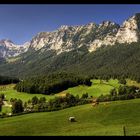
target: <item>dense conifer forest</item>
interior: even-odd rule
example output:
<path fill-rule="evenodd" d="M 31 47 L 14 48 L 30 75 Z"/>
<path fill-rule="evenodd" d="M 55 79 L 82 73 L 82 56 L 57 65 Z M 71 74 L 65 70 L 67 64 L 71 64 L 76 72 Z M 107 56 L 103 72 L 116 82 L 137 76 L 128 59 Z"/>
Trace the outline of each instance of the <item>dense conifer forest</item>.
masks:
<path fill-rule="evenodd" d="M 0 76 L 0 85 L 5 85 L 14 83 L 15 84 L 19 82 L 20 80 L 18 78 L 5 76 Z"/>
<path fill-rule="evenodd" d="M 75 50 L 65 53 L 63 53 L 59 55 L 52 55 L 52 52 L 48 53 L 49 52 L 43 52 L 40 57 L 40 55 L 39 51 L 31 53 L 26 56 L 23 57 L 15 62 L 10 64 L 4 62 L 0 66 L 0 72 L 1 74 L 10 76 L 19 77 L 23 79 L 27 77 L 37 76 L 48 75 L 52 73 L 53 72 L 65 72 L 74 73 L 77 75 L 88 76 L 93 77 L 91 76 L 110 77 L 124 77 L 132 79 L 139 81 L 140 77 L 140 72 L 139 74 L 140 68 L 140 42 L 136 42 L 138 43 L 124 44 L 117 44 L 113 46 L 102 47 L 98 49 L 94 52 L 89 53 L 86 47 L 87 46 L 84 46 Z M 21 64 L 21 60 L 25 62 Z"/>
<path fill-rule="evenodd" d="M 47 76 L 43 76 L 28 78 L 20 82 L 16 85 L 15 89 L 20 92 L 35 93 L 45 94 L 48 95 L 60 92 L 67 89 L 67 88 L 76 86 L 81 85 L 86 85 L 91 86 L 92 82 L 91 83 L 90 78 L 86 77 L 78 76 L 74 74 L 70 73 L 55 73 Z"/>

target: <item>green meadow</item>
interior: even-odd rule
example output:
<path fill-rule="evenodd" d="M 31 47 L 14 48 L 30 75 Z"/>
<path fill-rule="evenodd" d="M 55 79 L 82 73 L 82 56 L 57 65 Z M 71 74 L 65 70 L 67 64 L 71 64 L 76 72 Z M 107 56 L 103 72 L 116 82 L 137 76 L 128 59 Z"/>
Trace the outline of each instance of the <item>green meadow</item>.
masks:
<path fill-rule="evenodd" d="M 32 136 L 30 135 L 37 136 L 47 135 L 46 136 L 52 135 L 59 136 L 73 135 L 80 136 L 84 136 L 89 135 L 87 136 L 110 135 L 124 136 L 123 127 L 124 125 L 126 129 L 126 135 L 140 135 L 140 99 L 132 99 L 134 100 L 118 101 L 111 102 L 107 104 L 102 103 L 95 107 L 94 107 L 90 104 L 73 107 L 58 111 L 49 112 L 35 113 L 6 118 L 1 118 L 0 121 L 0 135 L 9 136 L 7 135 L 22 136 L 27 136 L 25 135 Z M 74 116 L 76 118 L 76 122 L 69 122 L 68 119 L 70 116 Z"/>
<path fill-rule="evenodd" d="M 54 95 L 55 94 L 51 95 L 36 94 L 32 94 L 21 92 L 17 92 L 14 88 L 15 85 L 13 84 L 8 85 L 4 86 L 0 86 L 0 94 L 2 93 L 6 95 L 6 99 L 9 100 L 12 98 L 16 98 L 20 99 L 24 102 L 27 101 L 33 97 L 36 96 L 39 98 L 42 97 L 46 97 L 47 101 L 48 100 L 57 96 L 62 96 L 66 94 L 66 93 L 70 93 L 74 95 L 79 95 L 81 97 L 83 93 L 88 93 L 89 96 L 97 97 L 101 95 L 101 94 L 106 95 L 104 94 L 109 94 L 110 90 L 114 88 L 118 89 L 118 87 L 122 84 L 119 84 L 117 79 L 113 80 L 114 79 L 110 79 L 107 83 L 105 80 L 97 80 L 93 79 L 95 80 L 90 80 L 92 81 L 92 85 L 91 86 L 87 86 L 81 85 L 75 87 L 69 88 L 68 89 Z M 134 85 L 140 87 L 140 84 L 134 81 L 127 79 L 127 85 Z"/>
<path fill-rule="evenodd" d="M 132 99 L 134 100 L 117 101 L 105 103 L 100 103 L 98 106 L 94 107 L 90 104 L 82 105 L 65 109 L 58 111 L 33 113 L 27 114 L 5 118 L 0 118 L 0 135 L 8 136 L 9 135 L 18 136 L 16 135 L 23 136 L 32 136 L 53 135 L 57 136 L 58 135 L 66 136 L 64 135 L 76 135 L 81 136 L 86 135 L 90 136 L 103 135 L 116 135 L 120 136 L 124 135 L 123 126 L 125 126 L 126 131 L 126 135 L 140 135 L 140 99 Z M 89 87 L 80 85 L 76 87 L 70 88 L 64 91 L 54 95 L 31 94 L 19 92 L 13 89 L 15 85 L 11 84 L 12 85 L 2 86 L 0 88 L 0 93 L 5 93 L 7 101 L 11 98 L 17 98 L 21 99 L 25 102 L 32 98 L 33 96 L 42 97 L 46 97 L 47 100 L 56 96 L 62 96 L 66 94 L 66 93 L 70 93 L 76 95 L 82 96 L 83 93 L 87 93 L 91 96 L 96 97 L 100 96 L 102 94 L 109 94 L 109 91 L 113 88 L 117 89 L 120 85 L 117 80 L 110 79 L 108 82 L 101 80 L 92 80 L 92 86 Z M 2 106 L 2 112 L 5 113 L 11 112 L 11 107 Z M 131 85 L 140 86 L 140 85 L 134 81 L 127 79 L 127 85 Z M 68 119 L 70 116 L 74 116 L 76 118 L 76 122 L 69 122 Z"/>

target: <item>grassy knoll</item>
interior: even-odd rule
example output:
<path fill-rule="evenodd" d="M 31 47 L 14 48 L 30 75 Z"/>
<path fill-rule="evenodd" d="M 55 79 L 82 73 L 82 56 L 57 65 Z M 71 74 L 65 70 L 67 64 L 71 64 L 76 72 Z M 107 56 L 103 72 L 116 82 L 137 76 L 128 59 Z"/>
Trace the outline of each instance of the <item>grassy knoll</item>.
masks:
<path fill-rule="evenodd" d="M 109 94 L 110 90 L 114 88 L 118 88 L 120 85 L 118 82 L 118 80 L 115 80 L 111 79 L 107 82 L 103 80 L 92 80 L 92 86 L 88 87 L 89 86 L 84 86 L 80 85 L 72 88 L 70 88 L 60 93 L 60 94 L 64 94 L 68 92 L 72 94 L 77 95 L 77 93 L 80 97 L 83 93 L 88 93 L 89 95 L 90 96 L 97 97 L 101 95 L 101 94 L 106 95 L 104 94 Z"/>
<path fill-rule="evenodd" d="M 140 112 L 140 99 L 134 99 L 132 100 L 111 102 L 105 105 L 104 103 L 99 104 L 97 107 L 92 107 L 91 104 L 84 105 L 73 107 L 66 109 L 58 111 L 50 112 L 39 113 L 35 113 L 18 116 L 7 118 L 1 118 L 0 121 L 0 135 L 93 135 L 91 136 L 98 135 L 123 135 L 123 130 L 122 128 L 124 124 L 126 128 L 126 135 L 140 135 L 140 118 L 139 120 Z M 72 123 L 68 121 L 69 116 L 75 116 L 75 117 L 77 121 Z"/>

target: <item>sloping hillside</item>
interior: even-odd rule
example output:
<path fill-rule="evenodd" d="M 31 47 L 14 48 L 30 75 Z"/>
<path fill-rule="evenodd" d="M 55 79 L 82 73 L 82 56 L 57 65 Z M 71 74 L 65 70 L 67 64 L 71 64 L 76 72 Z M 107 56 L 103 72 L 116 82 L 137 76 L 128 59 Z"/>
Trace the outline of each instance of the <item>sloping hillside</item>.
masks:
<path fill-rule="evenodd" d="M 96 107 L 92 107 L 91 104 L 78 106 L 77 107 L 73 107 L 59 111 L 50 112 L 42 113 L 35 113 L 18 116 L 13 117 L 9 118 L 0 119 L 0 135 L 93 135 L 124 135 L 123 132 L 123 126 L 125 126 L 126 130 L 126 135 L 140 135 L 140 118 L 139 120 L 140 112 L 140 99 L 133 99 L 135 100 L 120 101 L 112 102 L 105 105 L 104 103 L 100 104 Z M 68 119 L 70 116 L 74 116 L 76 118 L 77 122 L 69 122 Z"/>

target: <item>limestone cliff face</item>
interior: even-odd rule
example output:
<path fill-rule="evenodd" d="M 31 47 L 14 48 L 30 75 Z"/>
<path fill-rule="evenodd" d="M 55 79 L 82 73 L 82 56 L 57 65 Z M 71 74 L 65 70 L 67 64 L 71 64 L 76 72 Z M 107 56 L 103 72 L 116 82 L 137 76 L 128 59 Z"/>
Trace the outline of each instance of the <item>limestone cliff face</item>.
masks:
<path fill-rule="evenodd" d="M 131 17 L 122 24 L 121 26 L 113 22 L 109 21 L 104 21 L 100 24 L 90 23 L 85 25 L 75 26 L 68 26 L 64 25 L 52 32 L 42 32 L 33 37 L 31 41 L 26 43 L 23 45 L 15 45 L 12 41 L 8 40 L 1 40 L 0 43 L 0 57 L 14 57 L 26 52 L 31 49 L 35 51 L 41 50 L 41 52 L 44 51 L 53 50 L 58 54 L 63 53 L 61 52 L 66 52 L 85 46 L 88 48 L 89 52 L 95 51 L 97 48 L 110 45 L 111 46 L 115 44 L 116 43 L 127 43 L 138 42 L 138 41 L 140 37 L 140 14 L 135 14 L 135 15 Z"/>
<path fill-rule="evenodd" d="M 40 33 L 32 39 L 30 48 L 31 47 L 34 48 L 36 50 L 40 49 L 44 47 L 48 50 L 54 50 L 59 54 L 63 52 L 67 52 L 80 47 L 85 46 L 89 47 L 93 45 L 91 44 L 94 44 L 93 49 L 96 49 L 96 43 L 99 48 L 102 44 L 109 45 L 107 44 L 112 44 L 112 41 L 114 36 L 118 30 L 119 29 L 119 25 L 115 23 L 108 21 L 104 21 L 102 24 L 98 25 L 97 25 L 94 23 L 90 23 L 86 25 L 78 26 L 62 26 L 57 30 L 53 32 L 47 33 L 46 32 Z"/>
<path fill-rule="evenodd" d="M 26 44 L 20 45 L 15 45 L 12 41 L 7 39 L 4 39 L 0 41 L 0 58 L 14 57 L 19 55 L 19 54 L 23 53 L 27 51 L 30 44 L 29 42 L 24 43 Z"/>
<path fill-rule="evenodd" d="M 110 45 L 114 45 L 116 43 L 120 43 L 120 44 L 124 43 L 128 43 L 129 44 L 133 42 L 138 42 L 139 38 L 139 34 L 140 32 L 139 28 L 140 24 L 138 20 L 139 19 L 138 15 L 135 15 L 128 19 L 129 20 L 124 21 L 123 25 L 116 29 L 113 29 L 116 31 L 114 35 L 111 35 L 107 34 L 107 36 L 103 39 L 102 40 L 98 39 L 93 41 L 89 48 L 90 53 L 91 52 L 104 45 L 105 46 Z"/>
<path fill-rule="evenodd" d="M 136 18 L 136 16 L 134 16 L 124 22 L 123 24 L 118 31 L 118 33 L 116 35 L 116 41 L 119 43 L 128 43 L 137 42 L 138 40 L 138 35 L 139 29 L 138 31 L 138 26 Z"/>

